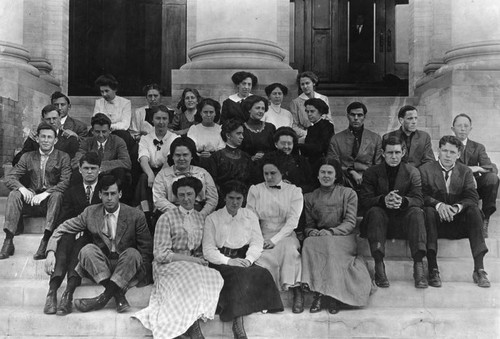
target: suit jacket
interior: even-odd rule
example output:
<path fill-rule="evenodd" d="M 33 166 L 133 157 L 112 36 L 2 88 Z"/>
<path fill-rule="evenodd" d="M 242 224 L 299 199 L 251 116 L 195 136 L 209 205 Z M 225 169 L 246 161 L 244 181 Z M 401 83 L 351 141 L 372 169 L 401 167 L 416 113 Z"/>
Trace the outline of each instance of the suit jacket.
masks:
<path fill-rule="evenodd" d="M 384 198 L 390 191 L 389 184 L 385 162 L 369 168 L 364 172 L 363 179 L 359 196 L 359 202 L 363 209 L 367 210 L 371 207 L 377 206 L 385 208 L 385 203 Z M 416 207 L 422 207 L 423 201 L 421 179 L 419 171 L 415 167 L 401 162 L 395 181 L 394 190 L 398 190 L 398 194 L 407 200 L 407 205 L 403 208 Z"/>
<path fill-rule="evenodd" d="M 104 154 L 101 165 L 101 172 L 105 173 L 117 168 L 124 168 L 130 170 L 131 168 L 131 162 L 127 147 L 123 139 L 113 134 L 110 134 L 104 147 Z M 81 157 L 88 152 L 98 152 L 98 143 L 96 137 L 89 137 L 81 141 L 79 149 L 73 160 L 72 165 L 73 169 L 78 167 L 78 163 Z"/>
<path fill-rule="evenodd" d="M 45 191 L 49 193 L 58 192 L 63 193 L 69 185 L 69 182 L 71 174 L 70 159 L 67 153 L 54 149 L 48 159 L 45 168 L 45 173 L 41 173 L 41 156 L 38 150 L 29 152 L 22 155 L 18 163 L 13 168 L 6 177 L 5 185 L 12 190 L 18 189 L 22 187 L 26 187 L 37 193 Z M 46 190 L 43 189 L 43 177 L 44 175 L 47 188 Z M 27 186 L 22 184 L 19 180 L 24 177 L 26 181 Z"/>
<path fill-rule="evenodd" d="M 56 149 L 67 153 L 71 160 L 75 155 L 78 150 L 79 146 L 78 138 L 74 137 L 69 137 L 63 136 L 62 130 L 60 130 L 57 139 L 58 139 L 54 147 Z M 25 153 L 33 151 L 38 151 L 40 145 L 36 141 L 28 137 L 24 143 L 22 150 L 14 156 L 12 163 L 15 166 L 19 161 L 22 155 Z"/>
<path fill-rule="evenodd" d="M 314 124 L 307 128 L 307 135 L 303 144 L 298 145 L 301 151 L 302 155 L 307 156 L 311 162 L 311 159 L 318 159 L 327 153 L 329 142 L 334 134 L 334 125 L 329 121 L 325 119 L 321 119 Z"/>
<path fill-rule="evenodd" d="M 352 156 L 352 149 L 354 144 L 355 138 L 349 129 L 347 129 L 337 134 L 332 137 L 329 146 L 327 156 L 335 159 L 341 163 L 342 168 L 344 171 L 352 169 L 360 172 L 364 172 L 371 166 L 382 163 L 383 159 L 382 156 L 381 137 L 377 134 L 365 128 L 364 127 L 358 153 L 354 159 Z"/>
<path fill-rule="evenodd" d="M 475 186 L 472 171 L 464 164 L 457 162 L 451 174 L 450 180 L 449 193 L 446 189 L 446 185 L 441 167 L 438 161 L 434 161 L 424 165 L 419 168 L 422 180 L 422 188 L 424 196 L 424 205 L 434 207 L 441 202 L 451 205 L 456 204 L 461 204 L 465 207 L 473 205 L 477 206 L 479 199 Z"/>
<path fill-rule="evenodd" d="M 469 139 L 467 142 L 466 146 L 461 155 L 459 161 L 464 164 L 468 166 L 479 166 L 493 173 L 498 174 L 498 170 L 495 164 L 492 163 L 486 152 L 484 145 Z"/>
<path fill-rule="evenodd" d="M 118 216 L 115 243 L 118 255 L 128 248 L 136 248 L 140 253 L 142 257 L 143 265 L 150 266 L 153 258 L 153 245 L 152 238 L 146 223 L 146 219 L 143 212 L 135 208 L 120 203 L 120 211 Z M 91 235 L 94 243 L 108 256 L 111 251 L 111 241 L 103 232 L 105 225 L 105 211 L 103 203 L 89 206 L 80 214 L 76 217 L 63 222 L 54 232 L 50 239 L 47 247 L 47 251 L 56 251 L 58 242 L 63 234 L 75 234 L 87 230 Z"/>
<path fill-rule="evenodd" d="M 425 163 L 430 162 L 436 160 L 432 149 L 431 139 L 429 134 L 423 131 L 416 130 L 411 143 L 410 152 L 405 154 L 402 160 L 403 162 L 408 163 L 416 167 L 418 167 Z M 403 132 L 401 128 L 399 129 L 388 133 L 383 136 L 384 140 L 392 136 L 396 136 L 400 138 L 404 141 L 405 140 L 402 136 Z"/>
<path fill-rule="evenodd" d="M 68 129 L 76 133 L 79 137 L 79 138 L 83 138 L 87 136 L 88 130 L 88 128 L 86 124 L 79 120 L 73 118 L 69 116 L 68 115 L 63 126 L 64 129 Z"/>
<path fill-rule="evenodd" d="M 85 188 L 83 183 L 80 182 L 71 186 L 65 191 L 63 201 L 59 215 L 57 220 L 55 224 L 57 228 L 62 222 L 77 216 L 84 211 L 84 209 L 90 205 L 102 203 L 99 197 L 99 193 L 100 187 L 99 181 L 96 185 L 92 196 L 90 204 L 87 199 L 86 194 Z"/>

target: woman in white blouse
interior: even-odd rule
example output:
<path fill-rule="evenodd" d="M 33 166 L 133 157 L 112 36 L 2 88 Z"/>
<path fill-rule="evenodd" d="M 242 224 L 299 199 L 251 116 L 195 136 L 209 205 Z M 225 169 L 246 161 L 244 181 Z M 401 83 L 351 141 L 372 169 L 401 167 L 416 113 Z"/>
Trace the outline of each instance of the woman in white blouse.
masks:
<path fill-rule="evenodd" d="M 292 127 L 294 121 L 291 112 L 281 106 L 283 99 L 288 93 L 288 88 L 280 83 L 273 83 L 265 88 L 265 92 L 269 100 L 270 104 L 268 110 L 266 111 L 262 120 L 263 121 L 273 124 L 277 129 L 284 126 L 287 127 Z"/>
<path fill-rule="evenodd" d="M 143 171 L 139 177 L 136 192 L 136 201 L 147 216 L 148 223 L 151 223 L 151 213 L 153 210 L 153 205 L 152 188 L 154 181 L 156 175 L 167 162 L 170 146 L 173 140 L 179 136 L 167 130 L 170 115 L 167 107 L 163 105 L 151 107 L 154 130 L 140 139 L 139 146 L 138 160 Z"/>
<path fill-rule="evenodd" d="M 194 118 L 197 124 L 190 127 L 186 135 L 195 142 L 198 154 L 202 159 L 210 157 L 212 153 L 225 147 L 225 143 L 222 139 L 221 134 L 221 127 L 218 123 L 220 116 L 220 111 L 221 107 L 218 102 L 210 98 L 206 98 L 201 100 L 197 107 L 197 112 Z"/>
<path fill-rule="evenodd" d="M 276 284 L 280 290 L 293 289 L 293 305 L 292 310 L 295 314 L 303 312 L 304 297 L 301 287 L 301 268 L 300 245 L 294 231 L 298 225 L 303 206 L 303 196 L 300 188 L 282 181 L 282 174 L 276 159 L 266 158 L 262 163 L 262 169 L 265 182 L 250 187 L 247 200 L 247 207 L 257 214 L 264 239 L 264 251 L 256 264 L 267 268 L 272 274 Z"/>
<path fill-rule="evenodd" d="M 241 208 L 246 192 L 246 188 L 244 184 L 234 179 L 224 184 L 222 190 L 225 197 L 226 206 L 209 215 L 206 219 L 202 245 L 205 259 L 209 261 L 211 267 L 219 271 L 224 280 L 224 285 L 219 297 L 220 319 L 224 321 L 233 321 L 234 338 L 240 339 L 247 338 L 243 325 L 243 316 L 255 312 L 266 310 L 270 312 L 282 311 L 283 307 L 278 290 L 269 271 L 253 264 L 262 253 L 263 239 L 260 231 L 258 218 L 252 211 L 246 208 Z"/>

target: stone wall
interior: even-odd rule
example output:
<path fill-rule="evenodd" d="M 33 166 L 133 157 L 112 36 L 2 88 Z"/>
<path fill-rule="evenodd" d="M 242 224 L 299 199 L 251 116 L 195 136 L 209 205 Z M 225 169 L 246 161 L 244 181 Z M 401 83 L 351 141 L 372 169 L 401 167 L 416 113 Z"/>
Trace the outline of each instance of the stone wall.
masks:
<path fill-rule="evenodd" d="M 13 151 L 18 145 L 22 143 L 22 138 L 21 119 L 22 113 L 16 102 L 9 98 L 0 97 L 0 121 L 2 122 L 0 125 L 0 162 L 4 165 L 10 162 L 11 162 L 13 155 Z M 4 176 L 4 166 L 0 167 L 0 177 Z"/>

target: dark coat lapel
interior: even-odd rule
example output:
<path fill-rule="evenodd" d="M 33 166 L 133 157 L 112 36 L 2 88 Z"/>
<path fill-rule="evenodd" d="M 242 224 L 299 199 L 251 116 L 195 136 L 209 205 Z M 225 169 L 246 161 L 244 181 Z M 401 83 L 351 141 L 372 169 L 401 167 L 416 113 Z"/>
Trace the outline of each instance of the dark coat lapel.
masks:
<path fill-rule="evenodd" d="M 120 209 L 120 210 L 117 222 L 117 227 L 116 231 L 115 244 L 118 245 L 126 231 L 128 227 L 127 218 L 127 214 L 125 209 L 122 203 Z"/>

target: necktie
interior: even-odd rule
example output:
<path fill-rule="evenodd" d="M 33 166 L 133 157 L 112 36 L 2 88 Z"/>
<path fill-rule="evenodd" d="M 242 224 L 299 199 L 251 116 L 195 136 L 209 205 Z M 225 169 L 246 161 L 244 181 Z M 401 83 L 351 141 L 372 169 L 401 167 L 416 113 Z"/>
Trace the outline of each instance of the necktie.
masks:
<path fill-rule="evenodd" d="M 355 158 L 356 158 L 357 155 L 359 151 L 359 141 L 357 137 L 355 136 L 352 149 L 352 157 Z"/>
<path fill-rule="evenodd" d="M 98 154 L 100 159 L 102 160 L 104 155 L 104 150 L 102 142 L 100 145 L 99 143 Z"/>
<path fill-rule="evenodd" d="M 445 179 L 445 181 L 448 181 L 449 175 L 452 170 L 453 169 L 448 170 L 442 169 L 444 173 Z"/>
<path fill-rule="evenodd" d="M 92 189 L 90 185 L 87 185 L 86 188 L 86 194 L 87 200 L 89 203 L 89 205 L 91 201 L 91 197 Z"/>
<path fill-rule="evenodd" d="M 153 143 L 156 147 L 158 152 L 159 150 L 160 152 L 161 148 L 162 144 L 163 146 L 163 142 L 164 141 L 155 139 L 154 138 Z"/>
<path fill-rule="evenodd" d="M 115 230 L 113 226 L 114 222 L 114 214 L 110 213 L 107 213 L 105 217 L 106 236 L 111 240 L 111 252 L 115 252 L 116 251 L 115 246 Z"/>
<path fill-rule="evenodd" d="M 48 159 L 48 155 L 41 155 L 41 171 L 42 183 L 42 187 L 45 188 L 46 186 L 46 177 L 45 173 L 46 165 Z"/>

